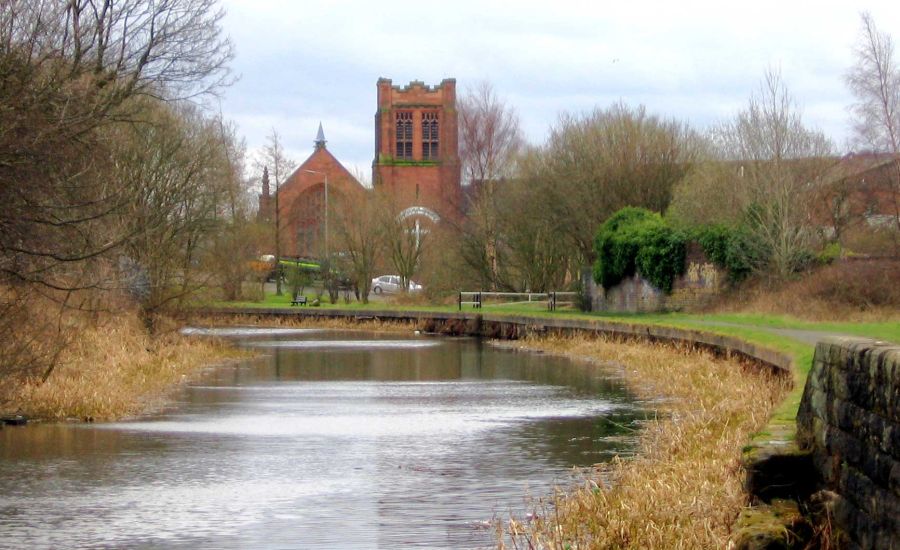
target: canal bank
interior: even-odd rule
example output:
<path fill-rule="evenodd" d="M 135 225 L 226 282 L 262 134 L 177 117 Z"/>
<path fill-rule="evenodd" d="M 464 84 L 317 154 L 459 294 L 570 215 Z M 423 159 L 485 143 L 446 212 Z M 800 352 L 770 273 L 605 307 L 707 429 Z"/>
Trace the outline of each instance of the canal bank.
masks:
<path fill-rule="evenodd" d="M 550 495 L 555 485 L 574 483 L 572 468 L 608 461 L 614 455 L 631 456 L 643 418 L 643 407 L 618 379 L 588 365 L 545 354 L 511 352 L 475 338 L 441 338 L 412 334 L 317 328 L 193 327 L 185 331 L 191 339 L 224 338 L 240 348 L 266 352 L 240 363 L 206 370 L 173 396 L 167 410 L 118 423 L 44 424 L 0 431 L 0 547 L 60 548 L 71 547 L 360 549 L 364 548 L 492 548 L 491 516 L 525 515 L 525 494 Z"/>
<path fill-rule="evenodd" d="M 537 509 L 533 517 L 541 520 L 510 523 L 508 530 L 552 546 L 559 532 L 566 532 L 565 539 L 595 547 L 597 540 L 608 546 L 677 545 L 691 540 L 690 547 L 722 547 L 731 540 L 735 520 L 748 503 L 740 454 L 754 434 L 762 434 L 761 440 L 782 439 L 786 434 L 766 429 L 766 422 L 791 385 L 791 356 L 736 337 L 695 330 L 658 326 L 536 316 L 427 311 L 301 309 L 218 309 L 201 311 L 192 321 L 255 324 L 315 325 L 323 321 L 352 327 L 358 323 L 399 323 L 423 332 L 496 338 L 511 341 L 511 345 L 589 360 L 603 368 L 615 370 L 640 397 L 656 402 L 658 417 L 641 432 L 641 451 L 636 459 L 614 463 L 607 474 L 617 480 L 613 487 L 590 487 L 553 500 L 554 519 Z"/>
<path fill-rule="evenodd" d="M 219 309 L 192 312 L 186 320 L 232 324 L 283 324 L 434 332 L 440 334 L 503 338 L 545 351 L 589 359 L 620 374 L 639 395 L 658 403 L 658 419 L 641 431 L 641 452 L 637 459 L 613 464 L 611 475 L 618 480 L 613 488 L 592 487 L 553 504 L 560 510 L 570 510 L 561 516 L 573 541 L 584 535 L 616 546 L 632 546 L 654 540 L 659 547 L 690 539 L 692 547 L 721 547 L 732 534 L 731 525 L 746 503 L 739 457 L 743 446 L 755 432 L 769 436 L 763 428 L 775 405 L 781 403 L 791 357 L 732 336 L 660 326 L 534 316 L 448 312 L 300 309 L 273 310 Z M 538 538 L 556 532 L 554 524 L 542 521 L 514 523 L 511 529 Z M 646 510 L 648 501 L 656 503 L 654 510 Z M 616 532 L 612 524 L 629 526 Z M 581 525 L 593 525 L 592 531 L 583 531 Z M 537 519 L 549 517 L 538 510 Z"/>
<path fill-rule="evenodd" d="M 790 355 L 736 336 L 729 336 L 705 330 L 698 330 L 647 324 L 497 313 L 451 312 L 378 309 L 354 310 L 301 308 L 205 308 L 192 311 L 187 319 L 208 318 L 279 319 L 301 323 L 305 320 L 335 320 L 349 323 L 370 322 L 404 323 L 426 332 L 456 336 L 473 336 L 509 340 L 516 340 L 529 336 L 549 334 L 566 335 L 574 334 L 591 335 L 602 335 L 618 339 L 675 344 L 709 350 L 719 355 L 741 358 L 779 375 L 789 375 L 793 368 L 793 359 Z"/>

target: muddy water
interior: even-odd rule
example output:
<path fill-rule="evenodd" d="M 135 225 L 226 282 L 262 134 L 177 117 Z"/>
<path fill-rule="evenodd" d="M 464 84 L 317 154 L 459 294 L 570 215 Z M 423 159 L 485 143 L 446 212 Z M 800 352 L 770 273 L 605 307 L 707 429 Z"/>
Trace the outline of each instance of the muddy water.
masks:
<path fill-rule="evenodd" d="M 114 547 L 119 548 L 489 548 L 494 538 L 489 521 L 528 510 L 525 496 L 546 496 L 554 486 L 571 484 L 571 468 L 607 460 L 615 453 L 628 453 L 640 411 L 621 385 L 596 369 L 554 357 L 495 349 L 476 340 L 451 340 L 328 331 L 260 331 L 249 329 L 222 334 L 266 353 L 261 359 L 210 371 L 184 390 L 166 413 L 127 422 L 89 425 L 38 425 L 0 430 L 0 548 Z"/>

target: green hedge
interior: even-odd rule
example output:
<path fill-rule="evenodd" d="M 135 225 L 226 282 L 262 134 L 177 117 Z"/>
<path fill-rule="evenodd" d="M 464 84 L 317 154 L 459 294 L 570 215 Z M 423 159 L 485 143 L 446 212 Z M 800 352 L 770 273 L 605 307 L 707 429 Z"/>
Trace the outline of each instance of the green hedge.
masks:
<path fill-rule="evenodd" d="M 685 234 L 668 226 L 658 214 L 642 208 L 627 207 L 618 211 L 605 222 L 596 235 L 594 243 L 597 258 L 594 268 L 594 279 L 605 288 L 611 287 L 638 272 L 656 287 L 666 292 L 671 292 L 675 278 L 683 273 L 685 260 L 687 238 Z"/>
<path fill-rule="evenodd" d="M 709 225 L 696 228 L 692 231 L 692 238 L 699 243 L 710 261 L 728 273 L 729 280 L 733 283 L 739 282 L 748 276 L 752 271 L 754 262 L 760 263 L 764 261 L 762 257 L 764 253 L 761 246 L 756 242 L 752 233 L 743 226 L 732 228 L 722 225 Z"/>
<path fill-rule="evenodd" d="M 609 288 L 638 272 L 656 287 L 667 293 L 671 292 L 675 279 L 684 273 L 687 242 L 694 241 L 700 245 L 711 262 L 728 273 L 728 278 L 732 283 L 739 282 L 751 273 L 754 263 L 764 262 L 764 252 L 746 227 L 731 228 L 723 225 L 708 225 L 685 230 L 680 230 L 670 227 L 660 215 L 642 208 L 627 207 L 618 211 L 603 224 L 595 237 L 594 244 L 597 259 L 594 265 L 594 280 L 605 288 Z"/>

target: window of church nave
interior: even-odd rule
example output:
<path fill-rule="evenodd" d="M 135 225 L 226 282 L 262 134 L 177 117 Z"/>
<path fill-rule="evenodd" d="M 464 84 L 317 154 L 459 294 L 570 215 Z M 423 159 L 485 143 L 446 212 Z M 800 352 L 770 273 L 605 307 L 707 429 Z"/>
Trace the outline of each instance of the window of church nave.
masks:
<path fill-rule="evenodd" d="M 433 111 L 427 111 L 422 113 L 422 137 L 423 159 L 437 159 L 439 155 L 439 126 L 438 113 Z"/>
<path fill-rule="evenodd" d="M 396 154 L 397 158 L 408 159 L 412 159 L 413 155 L 413 127 L 412 112 L 408 111 L 401 111 L 396 113 Z"/>

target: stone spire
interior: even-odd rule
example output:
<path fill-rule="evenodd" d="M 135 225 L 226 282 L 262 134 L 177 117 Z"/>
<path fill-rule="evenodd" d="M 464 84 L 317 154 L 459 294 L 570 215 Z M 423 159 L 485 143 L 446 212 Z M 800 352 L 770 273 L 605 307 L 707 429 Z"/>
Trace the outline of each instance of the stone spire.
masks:
<path fill-rule="evenodd" d="M 318 149 L 324 149 L 326 146 L 326 140 L 325 138 L 322 124 L 320 122 L 315 142 L 315 147 L 318 151 Z"/>
<path fill-rule="evenodd" d="M 270 182 L 267 167 L 264 167 L 263 173 L 261 181 L 262 185 L 261 193 L 259 196 L 259 205 L 257 213 L 257 217 L 258 221 L 268 222 L 271 218 L 272 197 L 270 193 Z"/>

